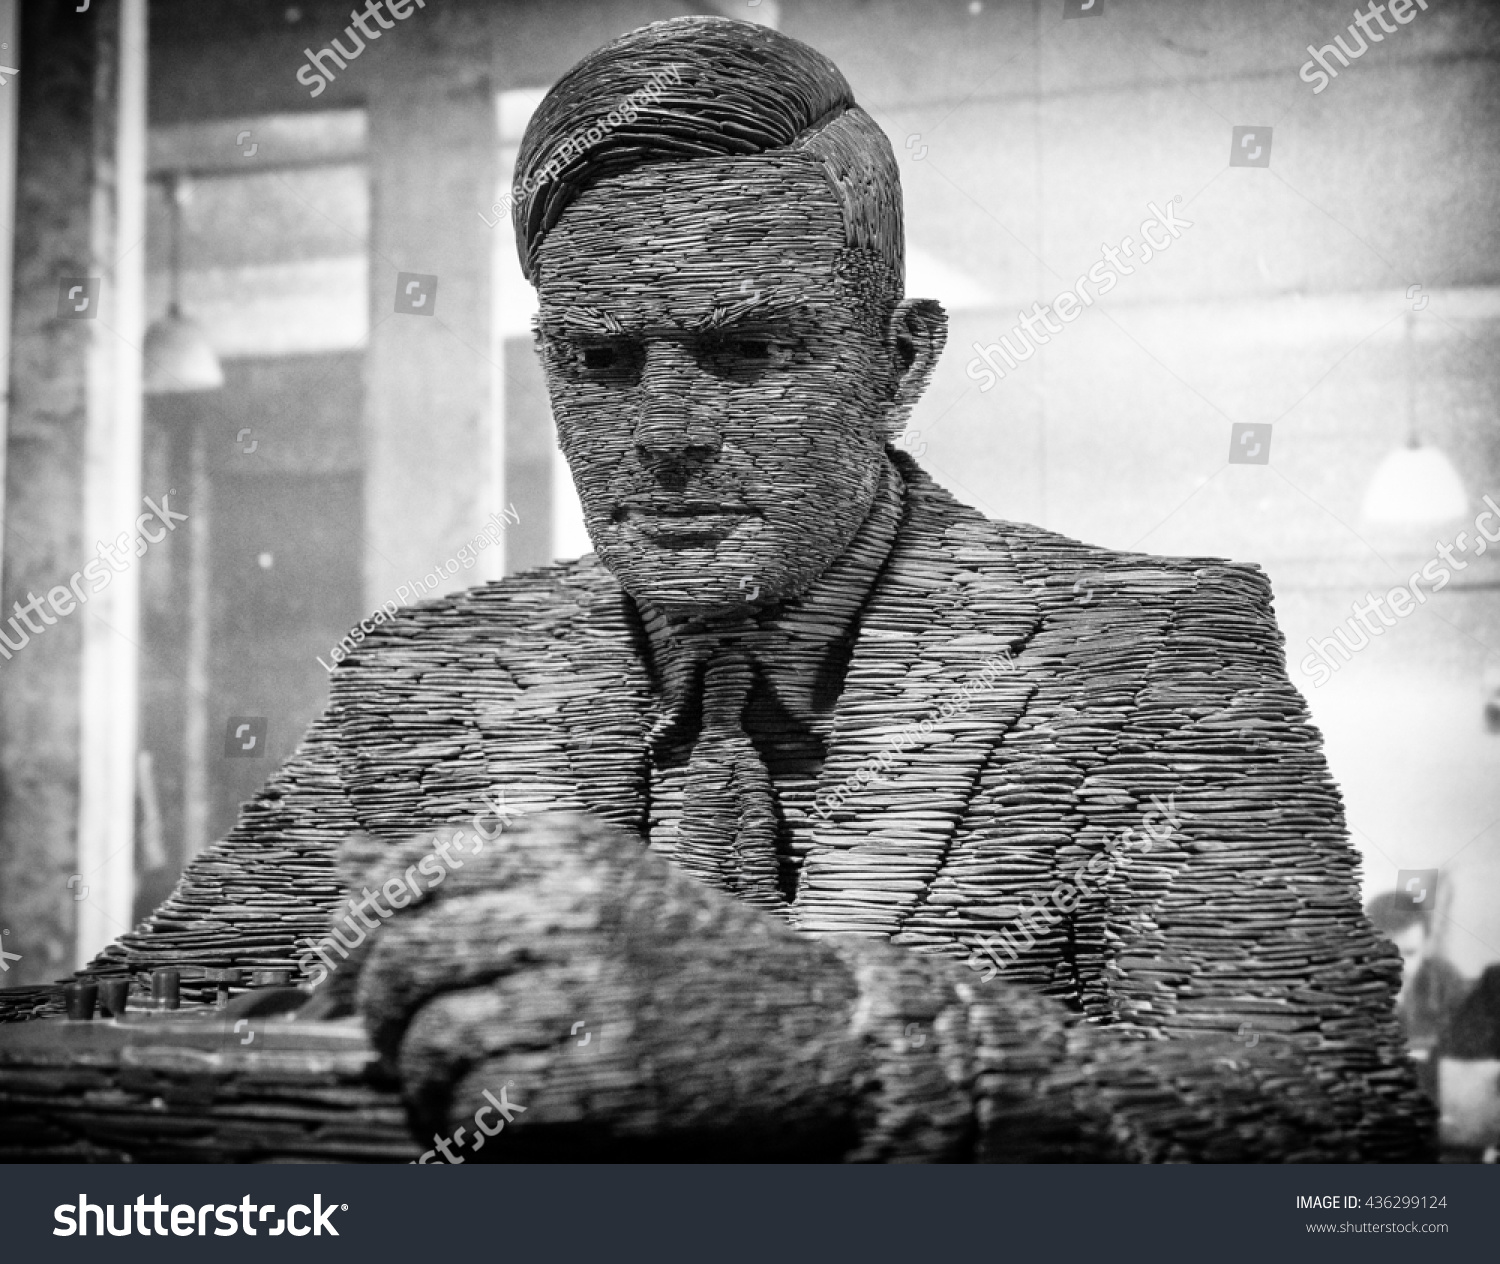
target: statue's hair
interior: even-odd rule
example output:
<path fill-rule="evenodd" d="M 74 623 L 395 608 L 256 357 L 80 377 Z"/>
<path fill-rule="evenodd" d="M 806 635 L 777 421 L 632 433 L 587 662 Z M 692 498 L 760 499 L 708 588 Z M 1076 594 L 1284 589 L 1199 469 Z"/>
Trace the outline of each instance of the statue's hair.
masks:
<path fill-rule="evenodd" d="M 802 153 L 821 168 L 841 208 L 848 247 L 872 254 L 882 276 L 882 298 L 894 305 L 905 286 L 900 174 L 889 141 L 872 119 L 855 104 L 852 89 L 834 64 L 811 47 L 764 27 L 722 18 L 694 16 L 653 23 L 602 46 L 567 72 L 541 101 L 527 129 L 517 158 L 512 210 L 522 270 L 534 282 L 539 244 L 575 197 L 597 180 L 651 163 L 778 152 Z"/>

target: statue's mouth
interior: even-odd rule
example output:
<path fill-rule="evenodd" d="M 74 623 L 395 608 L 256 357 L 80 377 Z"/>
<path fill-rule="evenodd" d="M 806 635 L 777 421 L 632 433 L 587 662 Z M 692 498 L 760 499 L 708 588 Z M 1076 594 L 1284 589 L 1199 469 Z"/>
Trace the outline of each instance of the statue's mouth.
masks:
<path fill-rule="evenodd" d="M 726 537 L 749 518 L 760 516 L 759 512 L 736 500 L 712 500 L 678 496 L 652 494 L 627 499 L 612 516 L 617 524 L 628 524 L 652 541 L 672 547 L 688 547 L 714 544 Z"/>
<path fill-rule="evenodd" d="M 616 511 L 616 518 L 641 516 L 666 517 L 684 517 L 734 515 L 743 516 L 757 512 L 747 505 L 733 497 L 717 498 L 659 493 L 650 493 L 627 497 Z"/>

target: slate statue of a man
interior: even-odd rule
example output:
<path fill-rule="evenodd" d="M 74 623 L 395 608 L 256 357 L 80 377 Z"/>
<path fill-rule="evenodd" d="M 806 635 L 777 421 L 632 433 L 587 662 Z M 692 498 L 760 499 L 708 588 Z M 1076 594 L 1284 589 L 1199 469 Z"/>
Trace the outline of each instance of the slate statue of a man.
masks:
<path fill-rule="evenodd" d="M 952 499 L 893 444 L 943 349 L 946 317 L 935 302 L 904 297 L 902 198 L 892 148 L 827 58 L 776 32 L 726 20 L 690 17 L 638 29 L 585 58 L 538 107 L 518 157 L 514 217 L 523 269 L 539 290 L 536 343 L 595 554 L 405 610 L 375 632 L 334 672 L 331 707 L 226 838 L 194 863 L 150 925 L 106 953 L 99 968 L 292 964 L 361 1014 L 401 1079 L 420 1135 L 443 1133 L 504 1084 L 527 1111 L 481 1158 L 609 1157 L 1380 1159 L 1422 1157 L 1427 1126 L 1391 1007 L 1400 964 L 1362 917 L 1340 805 L 1302 699 L 1288 681 L 1265 576 L 1246 564 L 1108 552 L 1023 524 L 992 522 Z"/>

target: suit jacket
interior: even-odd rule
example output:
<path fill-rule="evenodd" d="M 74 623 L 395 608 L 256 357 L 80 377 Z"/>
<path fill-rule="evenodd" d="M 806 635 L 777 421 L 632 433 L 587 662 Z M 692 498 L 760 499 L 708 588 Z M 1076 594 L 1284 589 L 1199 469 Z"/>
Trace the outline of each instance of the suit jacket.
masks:
<path fill-rule="evenodd" d="M 1054 922 L 1010 939 L 1021 950 L 1006 977 L 1037 986 L 1090 1020 L 1169 1039 L 1213 1031 L 1244 1043 L 1295 1041 L 1375 1153 L 1406 1153 L 1420 1117 L 1393 1007 L 1400 961 L 1363 917 L 1340 802 L 1302 698 L 1288 680 L 1268 580 L 1254 565 L 1112 552 L 1022 524 L 993 522 L 954 501 L 901 454 L 893 454 L 908 484 L 904 515 L 891 556 L 862 614 L 821 777 L 820 800 L 840 800 L 814 831 L 790 917 L 802 930 L 886 936 L 899 945 L 969 958 L 982 937 L 1012 927 L 1020 908 L 1051 899 Z M 406 609 L 379 625 L 334 672 L 330 705 L 293 757 L 243 811 L 235 830 L 189 865 L 177 890 L 145 926 L 107 951 L 95 967 L 292 964 L 343 895 L 331 860 L 338 843 L 356 829 L 388 840 L 471 817 L 501 795 L 507 810 L 581 809 L 643 834 L 647 808 L 648 666 L 634 605 L 592 555 Z M 1181 819 L 1149 849 L 1118 851 L 1122 829 L 1140 830 L 1155 797 Z M 1008 654 L 1010 666 L 976 690 L 985 666 Z M 1072 879 L 1109 846 L 1116 862 Z M 909 729 L 926 717 L 935 724 L 914 743 Z"/>

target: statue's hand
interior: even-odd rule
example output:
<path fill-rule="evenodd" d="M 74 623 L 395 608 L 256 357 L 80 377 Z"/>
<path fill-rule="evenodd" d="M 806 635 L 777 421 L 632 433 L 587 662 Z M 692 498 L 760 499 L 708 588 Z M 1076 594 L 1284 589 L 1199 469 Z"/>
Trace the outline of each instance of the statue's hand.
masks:
<path fill-rule="evenodd" d="M 385 896 L 372 930 L 332 981 L 350 990 L 383 1059 L 398 1073 L 416 1136 L 451 1161 L 530 1159 L 1144 1158 L 1205 1157 L 1241 1160 L 1291 1154 L 1317 1157 L 1332 1116 L 1315 1085 L 1287 1069 L 1297 1050 L 1223 1052 L 1210 1040 L 1147 1042 L 1077 1022 L 1054 1001 L 998 979 L 986 984 L 951 959 L 907 952 L 868 938 L 799 936 L 784 921 L 700 884 L 643 849 L 639 840 L 588 816 L 528 816 L 489 840 L 455 828 L 392 844 L 352 838 L 340 857 L 354 893 Z M 394 907 L 401 882 L 422 892 L 405 907 Z M 420 862 L 444 855 L 440 882 Z"/>
<path fill-rule="evenodd" d="M 585 815 L 538 814 L 508 825 L 502 835 L 475 848 L 474 832 L 455 829 L 396 846 L 352 839 L 341 858 L 354 891 L 377 891 L 447 840 L 445 876 L 419 899 L 382 922 L 359 963 L 355 1001 L 384 1060 L 397 1070 L 418 1137 L 465 1138 L 450 1147 L 463 1160 L 601 1157 L 609 1154 L 842 1155 L 854 1145 L 873 1073 L 855 974 L 832 946 L 799 936 L 775 918 L 701 885 L 643 849 L 639 840 Z M 491 1098 L 509 1104 L 513 1118 L 502 1139 Z M 477 1145 L 476 1113 L 489 1133 Z"/>

